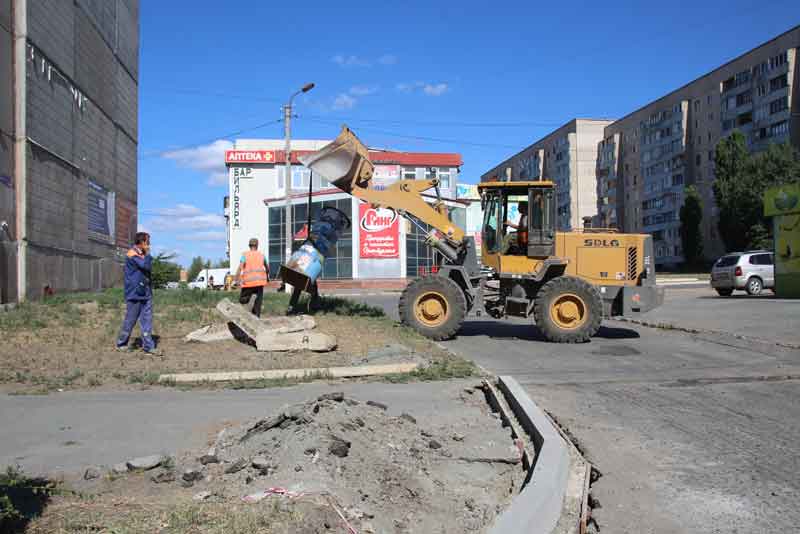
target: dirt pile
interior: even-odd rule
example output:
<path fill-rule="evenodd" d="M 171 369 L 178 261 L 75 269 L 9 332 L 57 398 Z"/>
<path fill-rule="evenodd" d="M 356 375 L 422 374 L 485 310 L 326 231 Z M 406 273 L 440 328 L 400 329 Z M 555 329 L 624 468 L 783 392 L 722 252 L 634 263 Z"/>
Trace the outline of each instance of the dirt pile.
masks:
<path fill-rule="evenodd" d="M 489 413 L 481 392 L 461 395 L 467 405 L 459 418 L 431 423 L 418 422 L 413 414 L 389 415 L 385 406 L 378 401 L 368 403 L 345 397 L 342 393 L 327 394 L 308 402 L 290 406 L 238 428 L 225 430 L 211 449 L 181 463 L 182 476 L 178 483 L 198 489 L 197 499 L 224 500 L 239 499 L 260 507 L 270 500 L 279 500 L 282 506 L 303 501 L 328 503 L 331 513 L 307 516 L 302 524 L 310 528 L 330 526 L 331 516 L 347 531 L 347 525 L 359 532 L 475 532 L 485 530 L 516 494 L 524 477 L 519 452 L 508 431 Z M 321 525 L 307 524 L 321 520 Z"/>

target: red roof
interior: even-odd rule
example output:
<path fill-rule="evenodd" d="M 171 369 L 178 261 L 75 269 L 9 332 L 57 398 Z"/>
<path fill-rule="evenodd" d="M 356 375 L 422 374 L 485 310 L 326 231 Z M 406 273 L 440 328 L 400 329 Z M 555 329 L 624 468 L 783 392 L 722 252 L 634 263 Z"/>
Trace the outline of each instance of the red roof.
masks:
<path fill-rule="evenodd" d="M 419 166 L 452 167 L 461 166 L 463 162 L 461 155 L 457 153 L 402 152 L 390 151 L 374 151 L 370 150 L 370 158 L 374 164 L 395 164 L 407 166 Z M 314 151 L 292 151 L 292 163 L 299 163 L 297 159 L 299 156 L 315 152 Z M 275 151 L 275 164 L 285 163 L 285 158 L 284 151 Z"/>

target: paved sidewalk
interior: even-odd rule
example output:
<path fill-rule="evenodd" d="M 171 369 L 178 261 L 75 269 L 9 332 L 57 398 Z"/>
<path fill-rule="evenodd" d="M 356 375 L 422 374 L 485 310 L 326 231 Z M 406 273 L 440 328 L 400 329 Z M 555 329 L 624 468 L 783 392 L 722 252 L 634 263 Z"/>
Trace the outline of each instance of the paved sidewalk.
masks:
<path fill-rule="evenodd" d="M 387 404 L 389 415 L 412 414 L 422 426 L 435 415 L 439 421 L 459 418 L 464 406 L 458 397 L 465 387 L 478 384 L 479 380 L 460 380 L 446 382 L 399 384 L 372 383 L 368 384 L 307 384 L 293 387 L 256 390 L 195 391 L 185 392 L 162 388 L 133 392 L 77 392 L 57 393 L 45 396 L 0 396 L 0 428 L 4 429 L 0 445 L 0 467 L 18 464 L 31 474 L 67 473 L 76 475 L 89 465 L 110 465 L 131 457 L 160 453 L 173 454 L 182 450 L 203 447 L 224 423 L 243 422 L 251 418 L 268 414 L 287 404 L 306 401 L 326 392 L 339 391 L 362 401 L 373 400 Z"/>

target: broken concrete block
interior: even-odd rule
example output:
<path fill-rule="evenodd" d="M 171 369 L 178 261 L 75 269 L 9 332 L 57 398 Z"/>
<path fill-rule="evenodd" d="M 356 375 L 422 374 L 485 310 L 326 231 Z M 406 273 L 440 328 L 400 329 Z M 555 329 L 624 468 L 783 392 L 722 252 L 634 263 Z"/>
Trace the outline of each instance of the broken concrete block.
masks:
<path fill-rule="evenodd" d="M 261 332 L 255 339 L 257 351 L 276 351 L 281 352 L 285 351 L 306 350 L 317 352 L 325 352 L 330 351 L 336 348 L 337 342 L 335 337 L 324 333 L 306 331 L 280 334 L 270 330 Z"/>
<path fill-rule="evenodd" d="M 170 483 L 175 481 L 175 475 L 174 471 L 170 470 L 165 470 L 151 476 L 151 481 L 155 483 Z"/>
<path fill-rule="evenodd" d="M 344 392 L 331 392 L 333 393 L 328 393 L 321 395 L 317 398 L 317 401 L 332 400 L 330 401 L 342 402 L 344 399 Z"/>
<path fill-rule="evenodd" d="M 115 464 L 111 467 L 112 474 L 123 474 L 128 472 L 129 470 L 127 464 L 128 463 L 122 462 Z"/>
<path fill-rule="evenodd" d="M 223 324 L 213 324 L 204 326 L 186 335 L 184 339 L 187 342 L 201 342 L 205 343 L 235 339 L 234 336 L 230 328 L 227 323 Z"/>
<path fill-rule="evenodd" d="M 269 329 L 274 330 L 279 334 L 296 332 L 314 329 L 316 327 L 316 323 L 314 319 L 307 315 L 300 315 L 287 317 L 275 316 L 270 316 L 262 317 L 261 320 Z"/>
<path fill-rule="evenodd" d="M 241 458 L 236 461 L 224 469 L 225 474 L 233 474 L 238 472 L 247 467 L 248 463 L 247 459 Z"/>
<path fill-rule="evenodd" d="M 187 482 L 193 482 L 201 480 L 204 476 L 202 472 L 198 469 L 186 469 L 182 475 L 182 479 Z"/>
<path fill-rule="evenodd" d="M 94 467 L 88 467 L 85 471 L 83 476 L 84 480 L 90 480 L 99 478 L 101 475 L 100 470 Z M 125 466 L 125 467 L 127 471 L 127 466 Z"/>
<path fill-rule="evenodd" d="M 161 455 L 152 455 L 148 456 L 136 458 L 129 460 L 126 463 L 128 470 L 148 470 L 156 468 L 164 462 L 165 458 Z"/>
<path fill-rule="evenodd" d="M 209 499 L 212 495 L 212 493 L 208 491 L 201 491 L 193 496 L 192 499 L 196 501 L 203 501 Z"/>
<path fill-rule="evenodd" d="M 263 456 L 257 456 L 251 459 L 251 463 L 252 467 L 259 470 L 267 470 L 270 466 L 269 460 Z"/>
<path fill-rule="evenodd" d="M 345 440 L 337 436 L 333 435 L 331 437 L 331 442 L 329 445 L 329 453 L 342 458 L 347 457 L 351 446 L 351 442 Z"/>
<path fill-rule="evenodd" d="M 258 335 L 269 330 L 260 320 L 241 305 L 232 303 L 228 298 L 224 298 L 217 304 L 216 309 L 223 317 L 237 326 L 252 339 L 257 339 Z"/>

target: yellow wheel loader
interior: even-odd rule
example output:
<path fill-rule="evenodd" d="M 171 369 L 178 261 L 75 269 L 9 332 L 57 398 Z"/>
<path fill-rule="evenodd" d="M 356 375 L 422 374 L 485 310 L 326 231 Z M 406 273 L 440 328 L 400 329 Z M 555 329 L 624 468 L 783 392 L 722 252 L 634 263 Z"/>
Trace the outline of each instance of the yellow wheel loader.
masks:
<path fill-rule="evenodd" d="M 426 232 L 426 243 L 441 255 L 442 261 L 437 273 L 410 282 L 399 299 L 399 313 L 402 321 L 423 335 L 435 340 L 448 339 L 456 334 L 466 316 L 487 314 L 495 318 L 513 317 L 532 318 L 547 340 L 563 343 L 585 342 L 598 331 L 603 316 L 626 316 L 651 310 L 663 303 L 663 290 L 656 287 L 652 237 L 648 235 L 616 233 L 610 230 L 556 231 L 556 187 L 551 181 L 519 181 L 485 182 L 478 185 L 484 214 L 481 264 L 477 258 L 474 240 L 450 220 L 440 195 L 437 180 L 400 180 L 385 189 L 378 190 L 370 186 L 374 168 L 367 149 L 346 126 L 339 136 L 320 151 L 300 157 L 301 162 L 340 189 L 375 206 L 393 209 Z M 507 221 L 512 207 L 521 208 L 519 223 Z M 429 204 L 421 194 L 432 189 L 437 198 Z"/>

